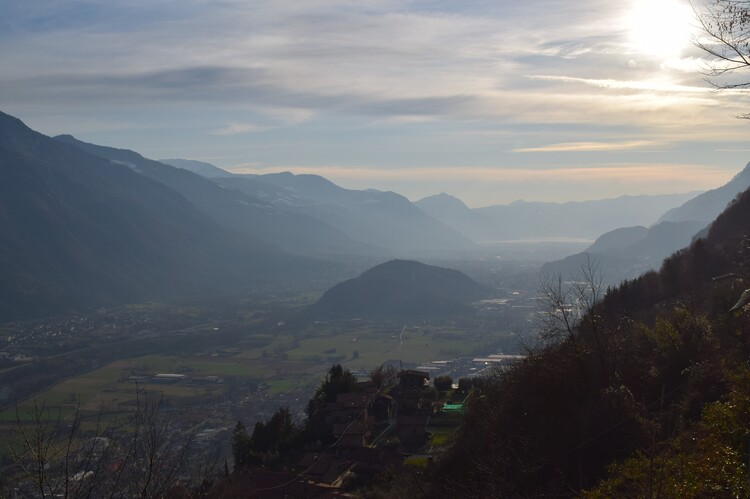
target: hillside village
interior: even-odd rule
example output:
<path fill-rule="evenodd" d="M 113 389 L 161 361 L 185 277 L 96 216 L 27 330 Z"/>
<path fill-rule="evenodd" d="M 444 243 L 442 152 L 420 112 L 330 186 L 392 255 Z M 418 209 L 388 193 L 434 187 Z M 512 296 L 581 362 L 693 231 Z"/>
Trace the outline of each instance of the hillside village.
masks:
<path fill-rule="evenodd" d="M 427 464 L 440 455 L 452 440 L 459 426 L 467 399 L 478 394 L 480 384 L 464 377 L 455 385 L 447 375 L 430 380 L 429 372 L 412 369 L 381 368 L 373 373 L 371 380 L 360 381 L 339 366 L 334 366 L 309 405 L 309 418 L 300 434 L 310 433 L 312 427 L 316 436 L 315 450 L 301 451 L 299 439 L 296 447 L 288 447 L 269 461 L 265 459 L 255 460 L 245 457 L 249 447 L 261 454 L 260 435 L 264 425 L 257 425 L 250 436 L 241 429 L 235 429 L 233 444 L 235 470 L 227 482 L 218 486 L 221 494 L 244 487 L 248 496 L 277 497 L 329 497 L 346 496 L 364 487 L 372 487 L 375 477 L 406 462 Z M 265 452 L 275 447 L 280 442 L 265 442 Z M 281 410 L 266 423 L 270 426 Z"/>

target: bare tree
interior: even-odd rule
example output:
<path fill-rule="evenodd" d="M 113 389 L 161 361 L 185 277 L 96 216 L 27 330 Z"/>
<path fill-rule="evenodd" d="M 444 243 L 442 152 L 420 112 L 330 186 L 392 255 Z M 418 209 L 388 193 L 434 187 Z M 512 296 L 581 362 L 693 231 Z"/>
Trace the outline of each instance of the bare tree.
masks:
<path fill-rule="evenodd" d="M 576 331 L 581 321 L 585 319 L 590 320 L 596 303 L 600 301 L 604 293 L 603 276 L 595 260 L 587 257 L 581 266 L 579 273 L 564 280 L 561 274 L 541 277 L 540 288 L 540 299 L 542 307 L 541 319 L 542 323 L 541 333 L 544 340 L 555 342 L 563 340 L 576 341 Z"/>
<path fill-rule="evenodd" d="M 707 65 L 705 71 L 708 81 L 718 89 L 737 89 L 750 87 L 750 81 L 732 80 L 727 81 L 724 77 L 728 74 L 737 70 L 750 67 L 750 0 L 709 0 L 704 6 L 695 9 L 697 19 L 704 36 L 696 38 L 695 45 L 713 58 Z M 743 119 L 750 119 L 750 112 L 737 116 Z"/>
<path fill-rule="evenodd" d="M 59 408 L 52 410 L 35 402 L 30 414 L 24 418 L 16 408 L 16 427 L 13 435 L 2 440 L 15 468 L 14 488 L 27 491 L 35 497 L 60 497 L 73 499 L 99 497 L 117 498 L 124 497 L 157 498 L 163 497 L 178 487 L 184 492 L 205 485 L 213 475 L 218 456 L 212 454 L 213 462 L 195 459 L 190 463 L 195 430 L 181 431 L 177 428 L 172 413 L 163 397 L 146 393 L 137 387 L 134 411 L 120 415 L 123 419 L 104 424 L 104 409 L 99 410 L 94 430 L 84 430 L 79 405 L 70 417 L 63 417 Z M 179 477 L 182 472 L 188 472 L 189 481 Z"/>
<path fill-rule="evenodd" d="M 7 453 L 11 458 L 20 477 L 19 484 L 30 490 L 38 497 L 88 498 L 93 497 L 96 483 L 95 477 L 102 471 L 105 461 L 109 458 L 111 427 L 103 422 L 102 411 L 98 413 L 94 431 L 83 432 L 80 406 L 76 405 L 76 410 L 70 419 L 63 418 L 59 408 L 52 409 L 35 401 L 28 418 L 22 418 L 19 409 L 16 407 L 16 428 L 12 439 L 3 439 Z"/>
<path fill-rule="evenodd" d="M 601 317 L 597 314 L 596 305 L 602 298 L 605 291 L 602 274 L 596 261 L 588 257 L 581 266 L 579 273 L 564 280 L 560 274 L 541 277 L 540 290 L 540 337 L 547 343 L 568 342 L 585 377 L 589 376 L 584 360 L 588 351 L 595 350 L 603 374 L 607 373 L 607 340 Z"/>
<path fill-rule="evenodd" d="M 185 438 L 173 427 L 172 411 L 165 407 L 165 398 L 145 395 L 138 398 L 136 410 L 132 418 L 134 427 L 127 440 L 127 453 L 133 461 L 130 471 L 129 482 L 130 489 L 140 498 L 161 497 L 177 482 L 177 475 L 186 459 L 194 436 L 191 431 Z"/>

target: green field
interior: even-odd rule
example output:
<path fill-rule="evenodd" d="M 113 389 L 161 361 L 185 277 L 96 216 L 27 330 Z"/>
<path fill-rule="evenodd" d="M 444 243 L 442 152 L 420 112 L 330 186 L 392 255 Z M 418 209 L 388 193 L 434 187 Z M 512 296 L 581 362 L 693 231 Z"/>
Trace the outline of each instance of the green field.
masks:
<path fill-rule="evenodd" d="M 116 412 L 118 407 L 127 407 L 133 405 L 137 389 L 163 394 L 172 400 L 174 405 L 205 404 L 224 396 L 232 383 L 253 383 L 273 395 L 309 390 L 318 384 L 332 363 L 340 363 L 354 370 L 371 370 L 387 360 L 400 360 L 406 363 L 423 363 L 435 360 L 445 360 L 468 354 L 493 342 L 495 335 L 472 334 L 455 327 L 394 327 L 359 326 L 344 331 L 345 327 L 315 326 L 302 331 L 254 334 L 217 350 L 195 353 L 153 354 L 118 360 L 92 371 L 64 381 L 20 403 L 17 409 L 23 420 L 33 413 L 34 405 L 43 403 L 56 414 L 59 409 L 64 416 L 74 413 L 79 404 L 82 412 L 90 416 L 96 414 L 103 408 Z M 180 381 L 168 384 L 151 382 L 151 376 L 161 373 L 183 374 L 191 378 L 218 376 L 224 383 L 190 382 Z M 8 422 L 16 420 L 16 408 L 0 412 L 0 420 Z"/>

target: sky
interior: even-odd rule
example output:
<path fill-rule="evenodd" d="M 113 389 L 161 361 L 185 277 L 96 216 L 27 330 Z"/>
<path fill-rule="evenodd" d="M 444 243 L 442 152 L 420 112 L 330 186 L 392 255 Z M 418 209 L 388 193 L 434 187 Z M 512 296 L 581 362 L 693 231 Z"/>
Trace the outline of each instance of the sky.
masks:
<path fill-rule="evenodd" d="M 750 110 L 750 96 L 743 90 L 717 91 L 704 79 L 705 57 L 690 41 L 701 36 L 688 3 L 681 0 L 538 0 L 530 1 L 309 0 L 31 0 L 0 0 L 0 109 L 48 136 L 67 133 L 89 142 L 135 150 L 149 158 L 185 158 L 206 161 L 237 173 L 318 173 L 347 188 L 393 190 L 413 200 L 445 191 L 476 207 L 522 200 L 564 201 L 705 190 L 724 184 L 750 161 L 750 121 L 734 118 Z"/>

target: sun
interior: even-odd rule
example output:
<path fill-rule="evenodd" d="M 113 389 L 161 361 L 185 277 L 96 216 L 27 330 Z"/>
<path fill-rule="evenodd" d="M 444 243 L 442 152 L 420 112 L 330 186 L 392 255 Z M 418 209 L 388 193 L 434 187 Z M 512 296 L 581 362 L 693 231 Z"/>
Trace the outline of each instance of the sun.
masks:
<path fill-rule="evenodd" d="M 658 58 L 669 58 L 678 57 L 691 44 L 691 32 L 693 21 L 693 11 L 688 3 L 678 0 L 634 0 L 632 6 L 627 15 L 626 23 L 629 31 L 629 41 L 633 50 L 641 54 Z"/>

